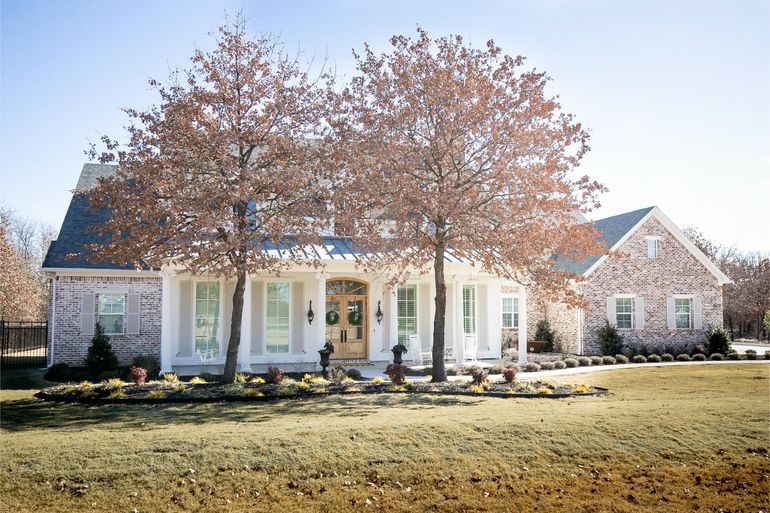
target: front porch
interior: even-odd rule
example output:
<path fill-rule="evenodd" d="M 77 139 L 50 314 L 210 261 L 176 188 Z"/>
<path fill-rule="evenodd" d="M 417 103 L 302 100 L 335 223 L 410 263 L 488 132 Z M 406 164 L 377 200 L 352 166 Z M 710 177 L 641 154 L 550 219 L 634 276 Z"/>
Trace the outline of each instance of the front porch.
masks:
<path fill-rule="evenodd" d="M 429 355 L 432 345 L 435 289 L 432 275 L 417 276 L 394 288 L 387 286 L 381 277 L 357 273 L 350 264 L 346 266 L 329 266 L 325 272 L 298 270 L 275 276 L 249 276 L 246 283 L 238 362 L 238 369 L 244 372 L 263 372 L 267 367 L 276 366 L 291 372 L 308 372 L 318 370 L 319 351 L 328 340 L 336 347 L 331 360 L 355 361 L 385 364 L 393 359 L 391 348 L 399 342 L 410 348 L 404 359 L 413 364 L 415 354 Z M 235 282 L 163 271 L 162 278 L 161 370 L 182 375 L 222 372 L 229 335 Z M 473 360 L 498 360 L 501 355 L 502 307 L 501 280 L 494 276 L 471 274 L 466 266 L 447 272 L 447 308 L 445 342 L 452 359 L 462 365 Z M 526 344 L 526 289 L 518 287 L 519 345 Z"/>

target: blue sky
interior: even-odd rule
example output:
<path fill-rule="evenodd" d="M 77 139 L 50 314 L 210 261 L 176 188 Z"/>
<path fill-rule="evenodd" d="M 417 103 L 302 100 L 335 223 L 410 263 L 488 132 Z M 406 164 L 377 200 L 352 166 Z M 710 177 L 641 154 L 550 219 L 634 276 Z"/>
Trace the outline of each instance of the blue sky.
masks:
<path fill-rule="evenodd" d="M 591 130 L 591 150 L 580 169 L 611 189 L 602 199 L 602 208 L 588 217 L 597 218 L 656 204 L 679 226 L 698 226 L 707 236 L 743 250 L 770 251 L 770 3 L 766 1 L 636 1 L 569 0 L 521 1 L 279 1 L 82 1 L 0 0 L 0 203 L 32 219 L 60 226 L 85 156 L 83 151 L 102 134 L 120 135 L 126 119 L 120 107 L 146 107 L 157 100 L 146 79 L 167 77 L 169 67 L 186 66 L 195 45 L 209 46 L 211 32 L 224 21 L 225 14 L 243 10 L 249 20 L 249 31 L 277 33 L 291 48 L 299 47 L 307 58 L 327 56 L 342 76 L 352 73 L 351 50 L 368 42 L 377 50 L 386 50 L 389 35 L 412 34 L 419 23 L 433 35 L 459 33 L 476 46 L 492 37 L 507 53 L 525 55 L 529 66 L 547 71 L 563 106 Z"/>

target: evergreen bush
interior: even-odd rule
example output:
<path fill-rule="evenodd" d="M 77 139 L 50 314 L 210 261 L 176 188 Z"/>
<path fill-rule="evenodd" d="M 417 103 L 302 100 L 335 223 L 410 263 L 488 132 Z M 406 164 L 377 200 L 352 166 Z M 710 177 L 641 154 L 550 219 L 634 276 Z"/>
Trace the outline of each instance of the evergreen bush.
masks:
<path fill-rule="evenodd" d="M 551 328 L 549 322 L 546 320 L 542 320 L 537 323 L 537 327 L 535 335 L 535 340 L 541 340 L 547 342 L 544 348 L 544 352 L 553 352 L 553 345 L 555 337 L 555 332 Z"/>
<path fill-rule="evenodd" d="M 116 371 L 118 366 L 118 361 L 110 343 L 110 337 L 104 334 L 104 330 L 100 323 L 96 323 L 95 328 L 95 332 L 88 350 L 87 355 L 84 361 L 84 365 L 92 376 L 99 376 L 108 371 Z"/>
<path fill-rule="evenodd" d="M 604 323 L 597 332 L 599 347 L 602 355 L 611 355 L 619 353 L 623 350 L 624 343 L 623 337 L 618 332 L 616 327 L 610 324 L 606 318 Z"/>

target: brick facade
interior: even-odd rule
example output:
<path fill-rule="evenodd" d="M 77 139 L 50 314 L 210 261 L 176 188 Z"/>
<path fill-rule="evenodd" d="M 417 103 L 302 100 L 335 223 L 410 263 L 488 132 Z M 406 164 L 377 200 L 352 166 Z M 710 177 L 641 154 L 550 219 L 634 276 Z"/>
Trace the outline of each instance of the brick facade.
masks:
<path fill-rule="evenodd" d="M 583 289 L 587 305 L 583 330 L 584 352 L 590 354 L 598 353 L 597 331 L 607 318 L 607 298 L 615 294 L 635 294 L 644 299 L 644 313 L 645 325 L 643 330 L 619 330 L 631 350 L 638 351 L 644 347 L 650 350 L 671 350 L 705 342 L 705 330 L 712 325 L 721 325 L 723 318 L 722 289 L 714 275 L 699 261 L 655 217 L 651 217 L 618 248 L 624 257 L 610 257 L 595 270 L 583 285 Z M 667 298 L 675 294 L 690 294 L 702 301 L 703 329 L 669 330 L 667 320 Z M 659 236 L 659 254 L 657 258 L 648 258 L 646 236 Z"/>
<path fill-rule="evenodd" d="M 49 354 L 53 354 L 51 363 L 66 363 L 72 365 L 82 365 L 90 345 L 91 335 L 81 334 L 81 307 L 83 293 L 120 293 L 140 295 L 140 327 L 138 335 L 111 335 L 111 344 L 121 364 L 130 364 L 133 357 L 140 354 L 160 356 L 161 330 L 161 311 L 162 279 L 157 277 L 118 276 L 59 276 L 55 285 L 56 296 L 55 327 L 51 321 L 51 329 L 55 329 L 54 347 L 51 352 L 51 340 L 49 335 Z M 97 313 L 98 301 L 94 305 L 94 318 L 98 319 Z M 51 293 L 51 307 L 53 312 L 53 300 Z"/>

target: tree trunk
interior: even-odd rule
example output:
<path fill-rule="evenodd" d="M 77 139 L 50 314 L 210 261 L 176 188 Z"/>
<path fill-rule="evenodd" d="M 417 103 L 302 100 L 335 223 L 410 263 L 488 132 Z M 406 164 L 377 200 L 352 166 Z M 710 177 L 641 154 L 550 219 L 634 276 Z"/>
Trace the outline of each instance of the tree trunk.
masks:
<path fill-rule="evenodd" d="M 445 243 L 441 242 L 435 249 L 434 271 L 436 292 L 435 301 L 435 311 L 432 350 L 432 382 L 442 382 L 447 381 L 444 359 L 445 349 L 446 298 L 446 286 L 444 274 L 445 248 Z"/>
<path fill-rule="evenodd" d="M 238 270 L 236 285 L 232 300 L 233 304 L 231 319 L 230 332 L 226 355 L 225 367 L 222 379 L 223 383 L 234 383 L 241 335 L 241 330 L 244 302 L 244 295 L 246 278 L 246 274 L 245 270 Z"/>

